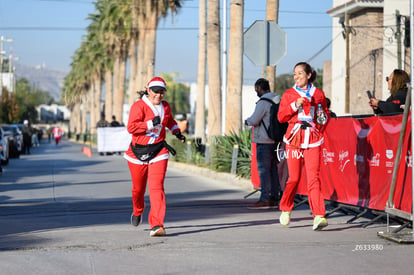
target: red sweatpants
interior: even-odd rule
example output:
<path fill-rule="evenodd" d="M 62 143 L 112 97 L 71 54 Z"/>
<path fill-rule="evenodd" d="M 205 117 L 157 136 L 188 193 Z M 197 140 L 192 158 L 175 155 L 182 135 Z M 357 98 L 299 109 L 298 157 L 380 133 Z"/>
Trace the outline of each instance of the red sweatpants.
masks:
<path fill-rule="evenodd" d="M 157 162 L 146 165 L 139 165 L 128 162 L 129 169 L 131 174 L 132 182 L 132 192 L 133 212 L 135 216 L 140 216 L 144 211 L 145 204 L 144 203 L 144 197 L 146 190 L 147 182 L 148 180 L 149 195 L 151 208 L 149 214 L 148 221 L 151 227 L 158 226 L 163 226 L 165 217 L 166 205 L 164 187 L 164 181 L 168 162 L 168 158 Z"/>
<path fill-rule="evenodd" d="M 301 149 L 294 148 L 287 146 L 286 153 L 289 175 L 283 195 L 280 204 L 280 210 L 285 211 L 292 211 L 294 204 L 294 198 L 296 194 L 301 175 L 302 168 L 304 167 L 305 169 L 307 180 L 308 197 L 310 206 L 313 216 L 318 215 L 325 216 L 325 207 L 323 195 L 321 191 L 321 185 L 319 176 L 320 168 L 320 147 Z"/>

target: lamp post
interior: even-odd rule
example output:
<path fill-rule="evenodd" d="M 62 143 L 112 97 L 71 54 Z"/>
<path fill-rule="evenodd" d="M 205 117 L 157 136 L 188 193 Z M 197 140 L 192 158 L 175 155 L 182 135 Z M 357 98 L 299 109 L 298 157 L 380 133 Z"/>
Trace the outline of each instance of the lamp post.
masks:
<path fill-rule="evenodd" d="M 7 38 L 3 38 L 5 37 L 1 36 L 0 41 L 0 95 L 2 94 L 3 86 L 3 55 L 5 54 L 4 47 L 4 42 L 13 42 L 13 39 Z"/>

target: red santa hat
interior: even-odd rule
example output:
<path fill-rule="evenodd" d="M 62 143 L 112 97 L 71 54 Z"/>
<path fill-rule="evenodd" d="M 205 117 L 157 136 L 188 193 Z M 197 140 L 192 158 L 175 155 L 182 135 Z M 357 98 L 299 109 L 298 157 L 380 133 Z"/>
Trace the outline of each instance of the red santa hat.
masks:
<path fill-rule="evenodd" d="M 147 84 L 147 87 L 152 89 L 153 91 L 157 91 L 162 89 L 165 90 L 166 90 L 166 84 L 164 80 L 160 77 L 154 77 L 154 78 L 150 80 Z"/>

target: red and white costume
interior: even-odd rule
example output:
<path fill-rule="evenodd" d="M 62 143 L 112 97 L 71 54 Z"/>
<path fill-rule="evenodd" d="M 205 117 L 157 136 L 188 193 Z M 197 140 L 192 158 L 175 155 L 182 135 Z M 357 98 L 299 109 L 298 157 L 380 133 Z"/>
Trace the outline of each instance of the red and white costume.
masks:
<path fill-rule="evenodd" d="M 158 226 L 163 226 L 166 208 L 164 188 L 164 181 L 169 155 L 168 150 L 163 147 L 156 157 L 149 161 L 141 161 L 136 158 L 130 147 L 125 153 L 124 158 L 127 159 L 132 179 L 132 190 L 133 212 L 135 216 L 140 216 L 144 210 L 144 197 L 148 180 L 149 193 L 151 208 L 149 215 L 148 221 L 151 227 Z M 131 107 L 127 126 L 127 130 L 132 136 L 132 145 L 138 144 L 143 145 L 158 143 L 165 140 L 166 132 L 165 127 L 169 128 L 174 135 L 179 129 L 176 122 L 172 117 L 170 105 L 165 101 L 161 101 L 160 105 L 153 105 L 145 94 L 142 99 L 134 103 Z M 152 120 L 158 115 L 161 119 L 161 124 L 154 126 Z"/>
<path fill-rule="evenodd" d="M 320 125 L 316 124 L 316 113 L 318 104 L 321 104 L 325 114 L 329 117 L 329 111 L 326 105 L 326 99 L 323 91 L 310 84 L 307 91 L 299 89 L 295 86 L 285 91 L 282 97 L 279 108 L 278 118 L 281 123 L 288 122 L 289 124 L 287 131 L 284 137 L 284 142 L 287 144 L 286 149 L 286 153 L 289 173 L 289 177 L 280 204 L 280 210 L 285 211 L 292 211 L 294 204 L 294 200 L 301 175 L 303 166 L 306 172 L 309 202 L 313 215 L 325 215 L 325 210 L 324 199 L 321 192 L 321 186 L 319 177 L 320 165 L 320 146 L 323 142 L 323 131 L 326 125 Z M 306 98 L 302 107 L 296 108 L 296 100 L 301 97 Z"/>
<path fill-rule="evenodd" d="M 60 141 L 63 134 L 63 132 L 59 127 L 55 127 L 52 131 L 52 132 L 54 136 L 56 146 Z"/>

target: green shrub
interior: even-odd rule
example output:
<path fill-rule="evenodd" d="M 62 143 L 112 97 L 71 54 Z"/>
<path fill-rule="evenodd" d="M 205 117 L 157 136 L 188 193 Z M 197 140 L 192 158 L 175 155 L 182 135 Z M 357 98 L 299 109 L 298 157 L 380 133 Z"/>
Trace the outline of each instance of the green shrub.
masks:
<path fill-rule="evenodd" d="M 251 131 L 247 130 L 241 132 L 237 135 L 236 133 L 232 132 L 228 135 L 214 137 L 212 144 L 213 144 L 211 152 L 212 152 L 212 161 L 211 165 L 212 169 L 222 172 L 230 172 L 231 170 L 233 151 L 234 145 L 238 145 L 237 169 L 236 172 L 239 177 L 246 178 L 250 178 L 251 174 Z"/>

